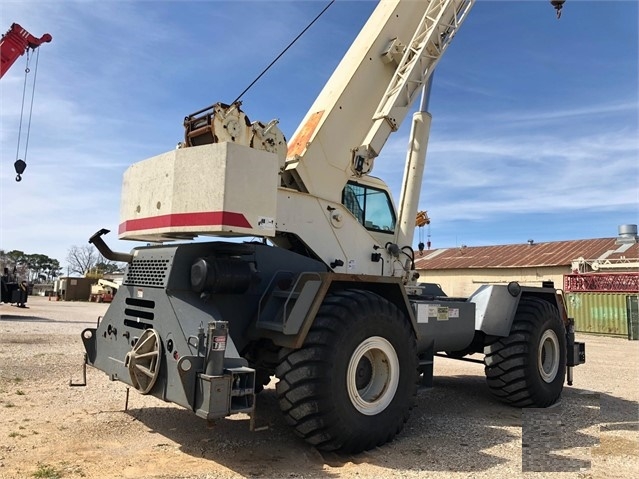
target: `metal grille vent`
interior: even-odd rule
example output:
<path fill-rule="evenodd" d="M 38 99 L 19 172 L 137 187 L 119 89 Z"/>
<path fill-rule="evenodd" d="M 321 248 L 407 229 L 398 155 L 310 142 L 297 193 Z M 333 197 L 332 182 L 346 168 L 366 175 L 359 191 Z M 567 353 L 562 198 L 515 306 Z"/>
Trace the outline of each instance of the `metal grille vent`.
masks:
<path fill-rule="evenodd" d="M 131 285 L 148 286 L 161 287 L 165 286 L 169 261 L 168 259 L 136 259 L 129 265 L 125 279 L 122 283 Z"/>
<path fill-rule="evenodd" d="M 124 311 L 125 317 L 124 322 L 125 326 L 138 329 L 148 329 L 153 327 L 153 324 L 148 321 L 154 321 L 154 314 L 153 310 L 155 305 L 155 301 L 136 298 L 126 298 L 124 303 L 132 307 L 125 307 Z M 152 311 L 148 311 L 149 308 Z"/>

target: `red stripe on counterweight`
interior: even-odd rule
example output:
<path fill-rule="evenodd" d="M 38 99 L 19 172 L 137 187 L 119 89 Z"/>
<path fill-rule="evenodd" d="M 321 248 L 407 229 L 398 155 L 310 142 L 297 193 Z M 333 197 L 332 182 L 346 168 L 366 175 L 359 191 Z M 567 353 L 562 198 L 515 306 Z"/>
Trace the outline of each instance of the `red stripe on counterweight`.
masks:
<path fill-rule="evenodd" d="M 119 234 L 127 232 L 170 227 L 201 226 L 226 226 L 246 228 L 252 227 L 243 214 L 223 211 L 215 211 L 213 212 L 183 213 L 166 215 L 128 220 L 119 225 Z"/>

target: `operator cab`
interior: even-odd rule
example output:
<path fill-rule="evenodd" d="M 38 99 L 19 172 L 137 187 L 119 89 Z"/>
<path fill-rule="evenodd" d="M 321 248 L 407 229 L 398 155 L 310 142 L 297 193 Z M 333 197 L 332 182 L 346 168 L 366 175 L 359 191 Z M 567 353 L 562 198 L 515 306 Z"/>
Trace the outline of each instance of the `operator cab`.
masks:
<path fill-rule="evenodd" d="M 357 181 L 353 180 L 349 181 L 342 192 L 342 203 L 365 228 L 374 233 L 382 233 L 394 236 L 396 223 L 396 215 L 394 205 L 391 196 L 387 190 L 385 183 L 380 179 L 372 177 L 368 177 L 363 181 L 361 179 Z"/>

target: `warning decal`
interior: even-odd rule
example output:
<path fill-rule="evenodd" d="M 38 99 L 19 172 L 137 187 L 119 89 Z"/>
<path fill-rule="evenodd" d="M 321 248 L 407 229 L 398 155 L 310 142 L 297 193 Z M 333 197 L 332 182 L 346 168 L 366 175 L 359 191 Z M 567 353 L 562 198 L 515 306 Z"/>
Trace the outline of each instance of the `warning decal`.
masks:
<path fill-rule="evenodd" d="M 438 307 L 437 310 L 437 316 L 436 316 L 438 321 L 447 321 L 449 318 L 449 308 L 447 307 Z"/>
<path fill-rule="evenodd" d="M 211 349 L 219 351 L 227 349 L 226 348 L 226 336 L 214 336 L 212 344 Z"/>

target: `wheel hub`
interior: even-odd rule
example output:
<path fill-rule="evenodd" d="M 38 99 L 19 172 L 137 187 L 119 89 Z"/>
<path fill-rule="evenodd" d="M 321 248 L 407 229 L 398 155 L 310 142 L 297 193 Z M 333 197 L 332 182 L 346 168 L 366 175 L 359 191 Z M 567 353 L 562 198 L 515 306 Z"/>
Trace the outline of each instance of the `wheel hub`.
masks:
<path fill-rule="evenodd" d="M 347 387 L 349 398 L 356 409 L 364 415 L 375 415 L 387 408 L 395 396 L 399 381 L 400 368 L 396 351 L 389 341 L 379 336 L 366 338 L 354 351 L 349 361 L 347 372 Z"/>
<path fill-rule="evenodd" d="M 356 378 L 356 386 L 358 390 L 362 389 L 368 384 L 369 384 L 372 378 L 372 373 L 373 373 L 371 361 L 366 357 L 362 357 L 359 362 L 357 367 Z"/>
<path fill-rule="evenodd" d="M 542 379 L 547 383 L 551 383 L 556 377 L 559 369 L 560 357 L 560 350 L 558 337 L 554 331 L 548 328 L 543 334 L 539 342 L 538 357 L 538 370 Z"/>

